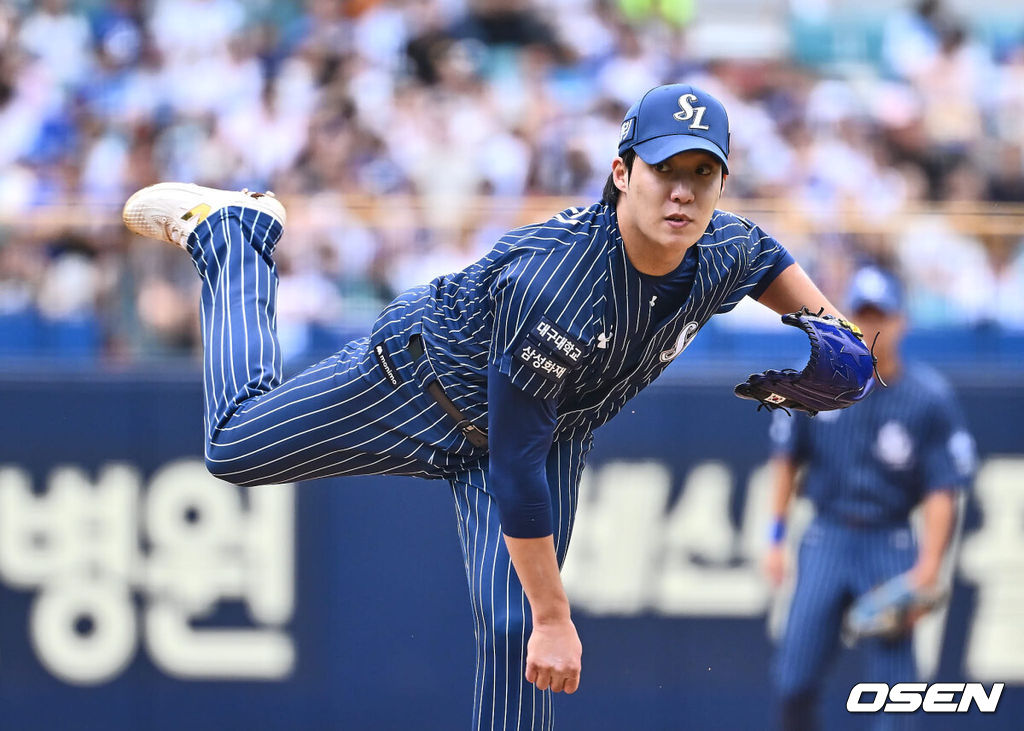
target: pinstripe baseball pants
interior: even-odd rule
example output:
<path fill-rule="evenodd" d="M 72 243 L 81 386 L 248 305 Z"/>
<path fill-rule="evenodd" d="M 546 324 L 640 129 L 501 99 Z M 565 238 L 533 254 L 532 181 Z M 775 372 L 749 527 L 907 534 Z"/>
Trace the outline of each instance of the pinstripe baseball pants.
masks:
<path fill-rule="evenodd" d="M 452 487 L 460 541 L 471 598 L 477 649 L 472 728 L 552 729 L 552 691 L 538 691 L 524 679 L 526 645 L 530 632 L 530 612 L 504 543 L 496 504 L 487 492 L 487 458 L 452 455 L 454 447 L 465 442 L 452 420 L 421 388 L 414 372 L 417 366 L 404 348 L 391 352 L 400 385 L 392 386 L 364 338 L 350 342 L 334 355 L 282 383 L 282 360 L 276 336 L 277 275 L 272 253 L 283 228 L 269 216 L 255 209 L 230 207 L 212 213 L 189 238 L 190 253 L 203 281 L 201 302 L 207 466 L 214 475 L 242 486 L 346 475 L 391 474 L 447 479 Z M 553 445 L 546 465 L 556 521 L 555 540 L 559 565 L 564 560 L 572 528 L 579 481 L 591 437 Z"/>
<path fill-rule="evenodd" d="M 909 527 L 854 528 L 819 515 L 810 525 L 802 540 L 798 558 L 797 581 L 785 630 L 776 660 L 775 677 L 784 708 L 784 727 L 795 729 L 817 728 L 812 719 L 818 688 L 827 665 L 838 648 L 842 617 L 851 600 L 882 582 L 909 569 L 915 561 L 916 549 Z M 894 642 L 873 639 L 863 642 L 866 664 L 862 680 L 866 682 L 886 682 L 890 684 L 917 680 L 911 637 Z M 912 728 L 914 719 L 907 714 L 875 714 L 872 729 Z"/>

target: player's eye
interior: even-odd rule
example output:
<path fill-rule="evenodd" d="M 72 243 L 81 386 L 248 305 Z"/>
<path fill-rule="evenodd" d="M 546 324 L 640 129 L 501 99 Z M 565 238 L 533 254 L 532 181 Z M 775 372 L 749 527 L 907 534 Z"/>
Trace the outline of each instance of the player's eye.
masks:
<path fill-rule="evenodd" d="M 662 162 L 653 166 L 655 171 L 661 173 L 665 173 L 670 171 L 670 167 L 666 162 Z"/>
<path fill-rule="evenodd" d="M 712 175 L 714 171 L 712 166 L 708 165 L 699 165 L 696 171 L 698 175 L 704 176 L 708 176 Z"/>

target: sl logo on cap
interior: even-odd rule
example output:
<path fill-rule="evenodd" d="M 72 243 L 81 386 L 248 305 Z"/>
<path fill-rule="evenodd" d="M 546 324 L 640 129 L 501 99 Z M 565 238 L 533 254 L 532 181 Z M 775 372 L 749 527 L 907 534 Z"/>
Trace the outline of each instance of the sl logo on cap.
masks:
<path fill-rule="evenodd" d="M 680 96 L 678 100 L 678 104 L 681 110 L 673 115 L 674 119 L 683 122 L 693 119 L 690 125 L 690 129 L 703 130 L 709 130 L 709 126 L 701 124 L 703 116 L 706 111 L 706 106 L 693 107 L 691 102 L 697 102 L 698 98 L 695 94 L 687 93 Z"/>

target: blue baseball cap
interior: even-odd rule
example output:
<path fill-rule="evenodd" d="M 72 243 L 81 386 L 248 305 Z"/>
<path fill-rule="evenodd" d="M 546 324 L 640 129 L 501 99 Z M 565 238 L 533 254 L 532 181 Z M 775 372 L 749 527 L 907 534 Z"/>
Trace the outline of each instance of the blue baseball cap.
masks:
<path fill-rule="evenodd" d="M 688 84 L 672 84 L 657 87 L 649 91 L 628 110 L 622 123 L 618 148 L 619 156 L 632 147 L 645 163 L 653 166 L 680 152 L 691 150 L 705 150 L 721 160 L 724 172 L 728 173 L 728 161 L 730 132 L 728 116 L 722 103 L 706 91 Z"/>
<path fill-rule="evenodd" d="M 893 314 L 899 312 L 903 309 L 903 289 L 902 285 L 895 275 L 878 267 L 870 266 L 861 269 L 855 273 L 851 280 L 847 297 L 848 307 L 851 314 L 865 307 L 874 307 L 886 314 Z"/>

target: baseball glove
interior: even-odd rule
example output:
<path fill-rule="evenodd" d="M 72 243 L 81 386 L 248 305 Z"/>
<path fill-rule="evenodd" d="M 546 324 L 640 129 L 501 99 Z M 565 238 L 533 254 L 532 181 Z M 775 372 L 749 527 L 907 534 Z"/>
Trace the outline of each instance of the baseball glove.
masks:
<path fill-rule="evenodd" d="M 903 573 L 885 582 L 857 598 L 846 613 L 843 623 L 842 635 L 846 644 L 852 646 L 860 639 L 872 637 L 895 641 L 909 632 L 917 618 L 938 606 L 946 597 L 946 591 L 923 591 L 915 587 L 909 573 Z"/>
<path fill-rule="evenodd" d="M 846 408 L 863 399 L 873 389 L 877 374 L 875 367 L 878 361 L 864 342 L 862 333 L 854 324 L 830 315 L 810 312 L 806 307 L 798 312 L 782 315 L 782 323 L 803 329 L 809 338 L 811 347 L 810 359 L 801 372 L 793 369 L 770 370 L 750 375 L 745 382 L 737 385 L 734 390 L 737 396 L 758 401 L 761 408 L 805 411 L 812 416 L 818 412 Z"/>

